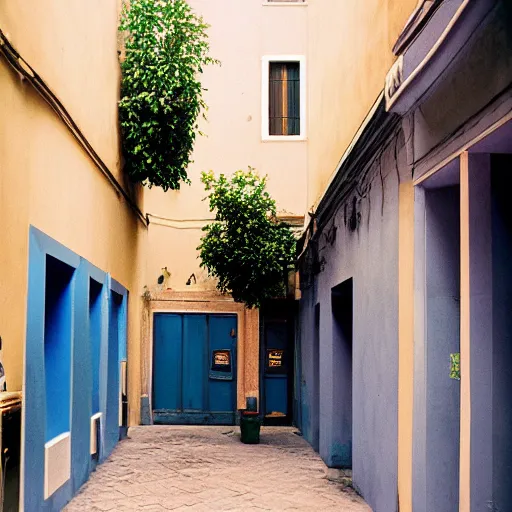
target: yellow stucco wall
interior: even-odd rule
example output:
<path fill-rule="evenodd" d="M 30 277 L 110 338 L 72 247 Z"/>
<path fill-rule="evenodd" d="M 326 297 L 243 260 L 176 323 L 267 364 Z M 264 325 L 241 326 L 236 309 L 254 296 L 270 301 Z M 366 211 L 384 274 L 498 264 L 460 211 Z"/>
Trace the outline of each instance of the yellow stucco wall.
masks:
<path fill-rule="evenodd" d="M 146 191 L 146 211 L 151 214 L 173 220 L 198 220 L 180 232 L 173 227 L 149 229 L 148 286 L 154 285 L 162 267 L 167 266 L 173 275 L 169 284 L 175 289 L 183 289 L 190 273 L 199 273 L 196 248 L 201 235 L 200 226 L 210 215 L 206 202 L 201 201 L 205 194 L 199 179 L 201 171 L 213 169 L 217 173 L 229 173 L 249 165 L 269 176 L 269 191 L 277 201 L 279 209 L 303 215 L 322 195 L 341 158 L 384 86 L 385 77 L 395 59 L 391 50 L 418 0 L 310 0 L 307 4 L 265 5 L 262 0 L 217 0 L 190 0 L 191 5 L 211 26 L 209 30 L 212 56 L 221 60 L 222 65 L 207 68 L 203 77 L 206 101 L 209 106 L 208 121 L 200 124 L 207 137 L 198 137 L 189 174 L 193 185 L 184 185 L 180 191 L 164 192 L 156 188 Z M 296 142 L 263 142 L 261 136 L 261 58 L 266 55 L 291 55 L 305 55 L 307 70 L 307 140 Z M 200 288 L 210 287 L 202 278 Z"/>
<path fill-rule="evenodd" d="M 146 191 L 146 211 L 154 215 L 186 222 L 180 224 L 180 228 L 151 224 L 149 230 L 148 286 L 154 286 L 163 266 L 167 266 L 172 275 L 170 285 L 173 289 L 186 290 L 185 282 L 191 273 L 201 274 L 200 283 L 194 289 L 212 289 L 213 284 L 207 282 L 199 270 L 196 248 L 201 236 L 200 228 L 206 221 L 190 222 L 199 219 L 211 218 L 207 202 L 201 201 L 205 196 L 204 186 L 199 182 L 201 172 L 211 170 L 217 173 L 231 174 L 239 169 L 256 168 L 260 173 L 269 177 L 268 189 L 277 202 L 279 210 L 302 215 L 307 207 L 307 141 L 263 142 L 261 134 L 262 99 L 261 60 L 264 55 L 307 55 L 307 24 L 308 8 L 303 6 L 264 6 L 262 0 L 190 0 L 190 4 L 210 26 L 209 33 L 211 49 L 210 54 L 221 61 L 221 65 L 207 67 L 201 81 L 206 89 L 205 100 L 209 107 L 207 122 L 201 122 L 201 129 L 207 136 L 197 138 L 193 158 L 194 162 L 188 170 L 192 185 L 183 185 L 180 191 L 165 192 L 156 188 Z"/>
<path fill-rule="evenodd" d="M 140 388 L 139 342 L 140 338 L 140 311 L 146 235 L 146 228 L 84 152 L 47 104 L 0 59 L 0 334 L 3 339 L 3 358 L 9 390 L 21 390 L 23 378 L 23 349 L 25 337 L 28 265 L 28 226 L 33 225 L 112 276 L 130 291 L 128 345 L 131 360 L 129 370 L 130 422 L 138 423 Z M 27 62 L 35 69 L 64 104 L 95 149 L 113 173 L 121 180 L 117 123 L 117 103 L 119 87 L 119 67 L 117 59 L 117 0 L 102 0 L 75 2 L 27 0 L 23 2 L 0 2 L 0 27 Z M 136 187 L 134 196 L 143 196 Z"/>
<path fill-rule="evenodd" d="M 309 19 L 309 120 L 309 171 L 308 207 L 314 205 L 324 192 L 340 160 L 383 88 L 386 75 L 395 59 L 391 49 L 417 3 L 417 0 L 311 0 L 308 5 Z"/>

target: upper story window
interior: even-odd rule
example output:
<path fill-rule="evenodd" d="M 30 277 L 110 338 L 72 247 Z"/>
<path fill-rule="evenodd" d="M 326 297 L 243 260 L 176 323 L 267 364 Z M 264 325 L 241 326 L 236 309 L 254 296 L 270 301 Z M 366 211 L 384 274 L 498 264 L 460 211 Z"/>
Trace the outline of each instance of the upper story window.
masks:
<path fill-rule="evenodd" d="M 269 82 L 269 135 L 273 136 L 294 135 L 300 135 L 300 64 L 297 62 L 271 62 L 269 70 L 270 75 Z"/>
<path fill-rule="evenodd" d="M 305 140 L 305 77 L 305 58 L 300 56 L 263 57 L 262 110 L 262 139 L 267 140 Z"/>

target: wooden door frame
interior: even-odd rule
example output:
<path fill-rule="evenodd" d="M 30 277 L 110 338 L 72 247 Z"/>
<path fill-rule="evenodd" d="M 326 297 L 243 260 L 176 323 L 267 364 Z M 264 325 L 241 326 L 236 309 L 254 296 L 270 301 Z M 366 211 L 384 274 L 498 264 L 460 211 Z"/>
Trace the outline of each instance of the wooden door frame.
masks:
<path fill-rule="evenodd" d="M 152 400 L 153 388 L 153 326 L 155 313 L 196 314 L 231 314 L 237 316 L 237 366 L 236 370 L 237 390 L 237 409 L 244 409 L 246 405 L 246 397 L 253 396 L 259 397 L 259 310 L 246 308 L 244 304 L 236 303 L 230 298 L 221 295 L 215 292 L 177 292 L 169 290 L 162 292 L 154 293 L 150 300 L 146 302 L 142 325 L 142 353 L 141 364 L 142 368 L 141 397 L 142 402 L 147 401 L 149 408 L 149 421 L 142 418 L 142 424 L 153 424 Z"/>

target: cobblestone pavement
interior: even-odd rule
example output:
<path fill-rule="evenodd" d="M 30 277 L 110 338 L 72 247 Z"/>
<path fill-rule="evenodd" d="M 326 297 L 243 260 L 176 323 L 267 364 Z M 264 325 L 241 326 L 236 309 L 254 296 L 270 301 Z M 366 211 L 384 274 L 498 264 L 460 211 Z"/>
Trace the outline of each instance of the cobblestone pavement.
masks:
<path fill-rule="evenodd" d="M 119 444 L 109 459 L 97 468 L 80 492 L 66 508 L 65 512 L 86 511 L 157 511 L 174 510 L 188 512 L 231 510 L 235 511 L 280 510 L 370 512 L 369 508 L 351 488 L 343 486 L 336 478 L 337 472 L 327 469 L 323 462 L 303 438 L 295 434 L 292 428 L 262 428 L 260 445 L 245 445 L 240 442 L 238 427 L 154 427 L 133 427 L 129 432 L 129 438 Z"/>

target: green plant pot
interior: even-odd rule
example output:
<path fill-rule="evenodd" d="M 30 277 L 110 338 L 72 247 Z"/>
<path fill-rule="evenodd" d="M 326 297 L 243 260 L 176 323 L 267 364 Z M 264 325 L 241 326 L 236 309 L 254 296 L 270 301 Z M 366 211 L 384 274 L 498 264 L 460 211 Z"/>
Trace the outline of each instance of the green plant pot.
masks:
<path fill-rule="evenodd" d="M 249 415 L 241 413 L 240 423 L 241 435 L 241 441 L 245 444 L 259 444 L 260 440 L 260 436 L 261 420 L 259 416 L 255 415 Z"/>

